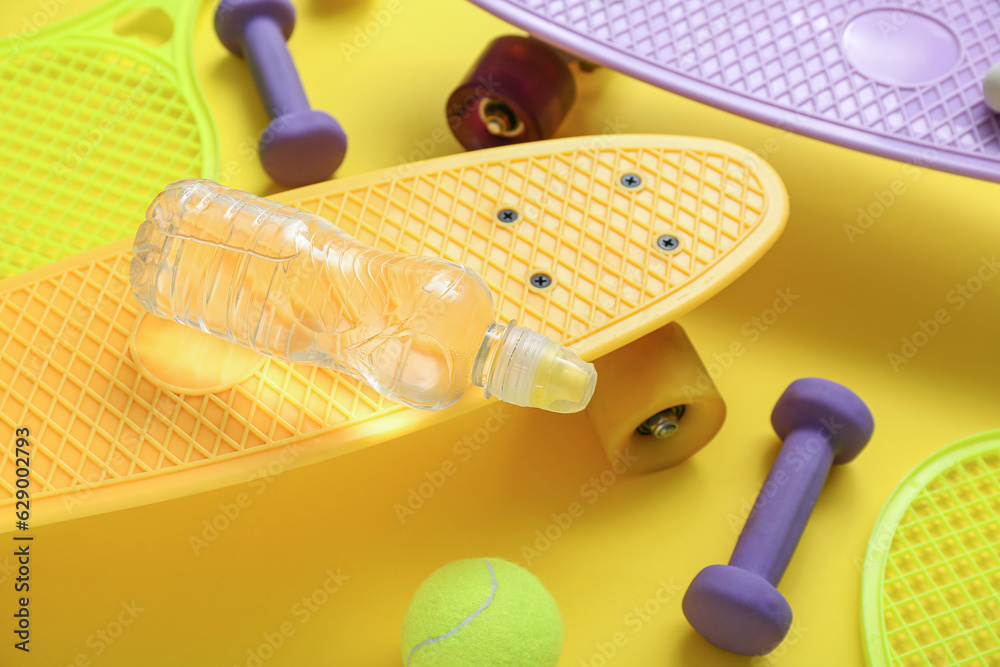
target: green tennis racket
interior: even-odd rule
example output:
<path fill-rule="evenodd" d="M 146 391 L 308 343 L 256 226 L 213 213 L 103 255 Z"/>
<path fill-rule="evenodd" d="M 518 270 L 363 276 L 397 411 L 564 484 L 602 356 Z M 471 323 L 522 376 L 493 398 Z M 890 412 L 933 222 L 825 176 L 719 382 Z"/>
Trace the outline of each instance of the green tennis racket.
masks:
<path fill-rule="evenodd" d="M 871 667 L 961 666 L 994 667 L 1000 664 L 1000 430 L 976 435 L 953 443 L 918 465 L 897 487 L 880 514 L 870 541 L 863 571 L 862 620 L 866 658 Z"/>
<path fill-rule="evenodd" d="M 116 0 L 36 33 L 8 35 L 0 51 L 0 216 L 0 279 L 132 234 L 148 202 L 165 184 L 183 177 L 216 177 L 219 163 L 216 130 L 194 76 L 191 41 L 199 0 Z"/>

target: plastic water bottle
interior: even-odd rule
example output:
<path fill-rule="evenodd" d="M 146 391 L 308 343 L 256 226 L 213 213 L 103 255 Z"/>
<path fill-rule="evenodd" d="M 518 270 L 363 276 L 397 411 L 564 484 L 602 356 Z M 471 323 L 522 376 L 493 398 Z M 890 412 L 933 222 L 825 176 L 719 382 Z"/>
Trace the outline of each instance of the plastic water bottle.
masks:
<path fill-rule="evenodd" d="M 586 406 L 595 388 L 596 371 L 573 351 L 530 329 L 494 321 L 493 297 L 483 280 L 470 268 L 445 260 L 383 251 L 359 242 L 323 218 L 205 180 L 184 180 L 171 185 L 154 199 L 135 237 L 130 279 L 133 292 L 143 307 L 155 315 L 180 322 L 285 361 L 328 367 L 364 380 L 387 398 L 418 408 L 441 409 L 458 401 L 473 384 L 505 402 L 560 412 L 576 412 Z"/>

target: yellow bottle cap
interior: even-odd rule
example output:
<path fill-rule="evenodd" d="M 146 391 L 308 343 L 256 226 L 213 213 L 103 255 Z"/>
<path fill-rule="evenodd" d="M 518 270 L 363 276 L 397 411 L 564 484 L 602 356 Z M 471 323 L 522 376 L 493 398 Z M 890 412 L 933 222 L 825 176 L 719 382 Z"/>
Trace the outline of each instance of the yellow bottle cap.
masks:
<path fill-rule="evenodd" d="M 572 350 L 553 343 L 541 360 L 536 370 L 532 390 L 532 405 L 552 412 L 569 413 L 580 411 L 589 403 L 596 385 L 597 374 L 593 364 L 585 362 Z"/>

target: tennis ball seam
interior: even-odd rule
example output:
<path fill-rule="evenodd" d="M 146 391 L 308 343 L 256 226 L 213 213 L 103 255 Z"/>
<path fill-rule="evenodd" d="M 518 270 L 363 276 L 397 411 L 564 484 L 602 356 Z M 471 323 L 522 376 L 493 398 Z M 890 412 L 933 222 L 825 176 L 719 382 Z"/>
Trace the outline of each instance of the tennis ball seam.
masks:
<path fill-rule="evenodd" d="M 489 571 L 491 583 L 491 591 L 488 598 L 484 604 L 483 604 L 454 628 L 442 635 L 424 640 L 414 646 L 411 650 L 406 664 L 409 665 L 418 649 L 426 645 L 436 643 L 454 635 L 462 628 L 474 620 L 492 604 L 498 587 L 495 571 L 489 560 L 484 560 Z"/>

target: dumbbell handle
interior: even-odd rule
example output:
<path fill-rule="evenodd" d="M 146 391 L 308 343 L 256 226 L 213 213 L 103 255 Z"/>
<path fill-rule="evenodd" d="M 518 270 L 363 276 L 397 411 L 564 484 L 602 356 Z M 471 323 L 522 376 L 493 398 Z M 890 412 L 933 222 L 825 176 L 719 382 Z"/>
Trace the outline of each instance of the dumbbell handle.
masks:
<path fill-rule="evenodd" d="M 813 428 L 795 429 L 785 440 L 757 498 L 732 554 L 728 565 L 755 573 L 776 587 L 784 573 L 800 539 L 831 469 L 835 452 L 825 428 Z"/>
<path fill-rule="evenodd" d="M 272 120 L 279 117 L 309 110 L 310 105 L 294 62 L 280 28 L 270 17 L 261 16 L 248 21 L 243 30 L 242 40 L 244 57 L 250 69 L 266 111 Z"/>

